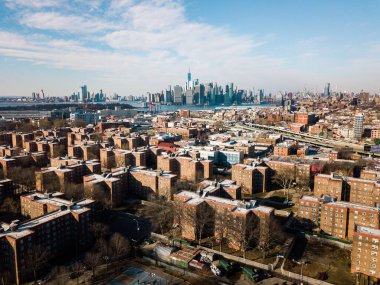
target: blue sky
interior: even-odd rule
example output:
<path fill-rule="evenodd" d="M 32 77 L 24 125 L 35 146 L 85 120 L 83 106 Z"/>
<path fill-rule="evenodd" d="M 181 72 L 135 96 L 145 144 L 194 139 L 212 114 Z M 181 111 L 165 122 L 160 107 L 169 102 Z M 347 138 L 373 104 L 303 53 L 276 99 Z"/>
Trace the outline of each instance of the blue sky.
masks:
<path fill-rule="evenodd" d="M 121 95 L 139 95 L 163 90 L 169 85 L 184 84 L 189 66 L 194 78 L 199 78 L 203 82 L 233 83 L 240 88 L 264 88 L 267 92 L 296 91 L 303 88 L 322 91 L 325 82 L 330 82 L 334 90 L 358 92 L 363 89 L 380 94 L 380 1 L 296 0 L 187 0 L 91 0 L 2 0 L 0 4 L 0 68 L 1 96 L 17 95 L 24 96 L 41 89 L 51 96 L 63 96 L 79 90 L 80 85 L 86 83 L 90 91 L 104 90 L 109 94 L 116 92 Z"/>

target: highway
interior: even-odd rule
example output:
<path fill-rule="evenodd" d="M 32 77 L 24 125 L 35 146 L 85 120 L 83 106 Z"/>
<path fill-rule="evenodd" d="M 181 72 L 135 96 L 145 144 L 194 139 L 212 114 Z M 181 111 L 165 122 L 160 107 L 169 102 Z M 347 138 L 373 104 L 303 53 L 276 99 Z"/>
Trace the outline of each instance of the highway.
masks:
<path fill-rule="evenodd" d="M 330 148 L 337 147 L 339 148 L 344 147 L 349 147 L 353 149 L 356 153 L 365 155 L 369 156 L 371 155 L 380 156 L 380 154 L 374 154 L 364 150 L 363 145 L 351 143 L 349 143 L 342 141 L 330 139 L 323 138 L 304 133 L 297 132 L 290 130 L 277 127 L 264 125 L 254 124 L 250 124 L 249 126 L 239 123 L 230 128 L 240 129 L 248 131 L 263 130 L 268 130 L 277 133 L 282 134 L 284 137 L 312 144 L 313 145 Z"/>

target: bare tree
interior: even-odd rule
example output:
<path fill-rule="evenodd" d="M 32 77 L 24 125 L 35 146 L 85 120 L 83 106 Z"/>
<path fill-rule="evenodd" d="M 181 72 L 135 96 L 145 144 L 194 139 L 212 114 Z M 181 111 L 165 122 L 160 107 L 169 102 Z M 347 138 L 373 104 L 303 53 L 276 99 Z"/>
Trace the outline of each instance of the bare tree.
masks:
<path fill-rule="evenodd" d="M 79 277 L 81 276 L 84 269 L 84 267 L 82 263 L 78 261 L 74 263 L 73 263 L 71 267 L 70 267 L 72 274 L 71 272 L 71 277 L 76 279 L 78 285 L 79 283 Z"/>
<path fill-rule="evenodd" d="M 116 257 L 116 261 L 119 263 L 120 262 L 122 258 L 126 257 L 130 252 L 131 251 L 131 247 L 130 243 L 124 236 L 119 233 L 114 233 L 111 238 L 110 241 L 110 247 L 112 250 L 112 254 Z M 119 266 L 119 265 L 120 264 L 116 265 Z"/>
<path fill-rule="evenodd" d="M 237 215 L 232 218 L 232 216 L 229 224 L 228 235 L 229 240 L 230 244 L 236 244 L 243 253 L 243 258 L 246 258 L 246 252 L 252 245 L 255 241 L 258 234 L 258 218 L 252 213 L 250 213 L 246 216 L 241 216 Z"/>
<path fill-rule="evenodd" d="M 53 121 L 53 127 L 56 128 L 60 128 L 67 127 L 68 125 L 67 121 L 63 119 L 57 119 Z"/>
<path fill-rule="evenodd" d="M 177 201 L 173 201 L 172 212 L 173 210 L 173 230 L 175 230 L 179 231 L 180 235 L 182 233 L 185 216 L 184 211 L 182 205 L 182 203 L 180 203 Z M 175 236 L 175 234 L 171 234 L 174 236 Z"/>
<path fill-rule="evenodd" d="M 198 237 L 198 243 L 201 244 L 201 242 L 202 238 L 214 232 L 212 228 L 214 224 L 215 219 L 215 215 L 213 210 L 207 203 L 203 203 L 200 208 L 196 212 L 196 229 Z"/>
<path fill-rule="evenodd" d="M 33 274 L 35 284 L 37 280 L 38 271 L 43 268 L 46 264 L 48 260 L 48 254 L 45 247 L 42 246 L 38 244 L 37 244 L 33 246 L 27 251 L 25 262 L 27 266 L 27 267 Z"/>
<path fill-rule="evenodd" d="M 163 234 L 169 230 L 171 230 L 173 225 L 173 207 L 172 203 L 160 198 L 157 199 L 152 201 L 154 203 L 144 208 L 142 212 L 143 216 L 147 218 L 152 221 L 152 224 L 156 225 L 158 228 L 161 234 Z"/>
<path fill-rule="evenodd" d="M 50 285 L 63 285 L 67 284 L 68 276 L 70 275 L 68 269 L 64 266 L 56 266 L 58 267 L 54 267 L 51 272 L 52 280 L 47 283 Z"/>
<path fill-rule="evenodd" d="M 222 245 L 228 235 L 229 221 L 229 219 L 228 210 L 223 208 L 221 211 L 217 211 L 216 215 L 215 216 L 215 235 L 219 240 L 219 250 L 222 251 Z"/>
<path fill-rule="evenodd" d="M 258 241 L 258 246 L 262 253 L 262 258 L 265 259 L 272 249 L 283 242 L 286 236 L 282 226 L 276 219 L 272 218 L 265 218 L 260 220 L 260 229 L 258 237 L 257 235 Z"/>
<path fill-rule="evenodd" d="M 13 167 L 8 169 L 7 176 L 7 178 L 12 179 L 18 185 L 21 192 L 25 192 L 26 191 L 28 192 L 33 190 L 36 188 L 36 184 L 35 173 L 36 169 L 34 166 L 25 168 L 19 166 L 17 167 Z"/>
<path fill-rule="evenodd" d="M 289 194 L 289 189 L 293 182 L 295 178 L 294 176 L 294 172 L 292 169 L 286 168 L 283 168 L 276 170 L 275 174 L 273 177 L 274 182 L 283 188 L 284 194 L 285 195 L 286 193 L 288 198 Z"/>
<path fill-rule="evenodd" d="M 86 253 L 85 257 L 84 262 L 92 271 L 92 276 L 95 277 L 96 275 L 96 267 L 100 265 L 102 261 L 102 257 L 101 253 L 93 251 L 89 251 L 91 252 Z"/>
<path fill-rule="evenodd" d="M 0 207 L 0 211 L 2 211 L 8 213 L 16 214 L 20 214 L 20 201 L 21 200 L 10 197 L 6 197 Z"/>
<path fill-rule="evenodd" d="M 101 223 L 93 223 L 91 226 L 90 230 L 95 240 L 105 239 L 109 233 L 109 229 L 108 225 Z"/>
<path fill-rule="evenodd" d="M 79 184 L 73 183 L 69 183 L 65 185 L 64 192 L 67 199 L 71 199 L 75 201 L 82 199 L 84 196 L 84 194 L 83 185 L 78 183 Z"/>
<path fill-rule="evenodd" d="M 72 121 L 71 124 L 72 127 L 86 127 L 87 125 L 87 124 L 85 121 L 81 120 L 74 120 L 76 121 Z"/>
<path fill-rule="evenodd" d="M 300 191 L 301 192 L 305 191 L 303 190 L 311 191 L 310 178 L 307 176 L 299 176 L 297 180 L 297 187 Z"/>

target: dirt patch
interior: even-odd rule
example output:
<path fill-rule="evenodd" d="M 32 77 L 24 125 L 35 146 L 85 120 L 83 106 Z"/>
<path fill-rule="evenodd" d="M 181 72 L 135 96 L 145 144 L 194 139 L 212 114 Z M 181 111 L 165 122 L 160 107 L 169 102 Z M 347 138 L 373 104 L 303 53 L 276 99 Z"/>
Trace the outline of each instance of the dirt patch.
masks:
<path fill-rule="evenodd" d="M 322 244 L 323 243 L 309 240 L 306 245 L 305 250 L 301 259 L 307 263 L 303 267 L 303 274 L 310 277 L 318 279 L 323 276 L 327 277 L 327 282 L 339 285 L 340 284 L 344 285 L 355 284 L 356 279 L 354 275 L 350 273 L 351 261 L 351 251 L 342 249 L 333 246 Z M 292 261 L 287 261 L 285 264 L 285 269 L 296 273 L 301 274 L 301 266 L 299 263 Z"/>

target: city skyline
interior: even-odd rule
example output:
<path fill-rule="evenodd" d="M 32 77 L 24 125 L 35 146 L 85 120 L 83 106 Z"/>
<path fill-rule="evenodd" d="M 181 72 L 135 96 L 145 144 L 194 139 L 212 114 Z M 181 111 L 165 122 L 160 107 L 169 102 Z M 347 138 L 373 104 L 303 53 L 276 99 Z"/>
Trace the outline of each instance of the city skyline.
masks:
<path fill-rule="evenodd" d="M 322 93 L 326 82 L 331 82 L 331 90 L 358 92 L 362 89 L 377 94 L 380 90 L 376 83 L 380 73 L 377 67 L 380 62 L 380 36 L 377 28 L 380 22 L 376 14 L 380 7 L 380 1 L 368 1 L 364 4 L 333 1 L 308 2 L 296 1 L 277 2 L 273 1 L 242 3 L 238 5 L 225 1 L 143 1 L 124 0 L 116 1 L 69 1 L 47 0 L 5 0 L 0 5 L 1 22 L 0 35 L 0 75 L 3 81 L 1 96 L 30 96 L 33 91 L 42 89 L 50 96 L 66 96 L 84 83 L 96 90 L 103 89 L 123 96 L 144 94 L 164 90 L 168 85 L 185 87 L 187 73 L 190 66 L 194 79 L 199 78 L 200 82 L 217 82 L 222 85 L 231 82 L 241 89 L 262 88 L 270 92 L 300 90 L 304 88 Z"/>

